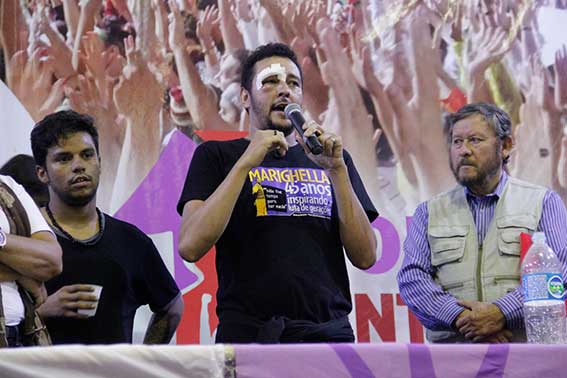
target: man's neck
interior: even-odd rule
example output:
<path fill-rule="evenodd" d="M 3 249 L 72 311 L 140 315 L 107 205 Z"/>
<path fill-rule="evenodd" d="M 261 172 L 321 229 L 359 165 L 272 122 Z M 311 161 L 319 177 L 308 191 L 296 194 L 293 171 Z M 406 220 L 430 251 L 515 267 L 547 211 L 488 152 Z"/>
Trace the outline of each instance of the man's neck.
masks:
<path fill-rule="evenodd" d="M 98 219 L 96 208 L 96 197 L 86 205 L 82 206 L 70 206 L 59 199 L 56 195 L 52 195 L 49 204 L 49 208 L 59 224 L 72 225 L 75 227 L 86 226 L 93 223 L 97 223 Z"/>
<path fill-rule="evenodd" d="M 298 143 L 295 136 L 295 132 L 292 132 L 290 135 L 286 136 L 286 142 L 287 142 L 289 147 L 293 147 L 294 146 Z"/>
<path fill-rule="evenodd" d="M 52 226 L 64 234 L 68 238 L 72 238 L 76 240 L 87 240 L 92 238 L 101 232 L 102 222 L 99 223 L 96 208 L 96 197 L 91 200 L 87 205 L 81 206 L 70 206 L 59 199 L 54 193 L 50 193 L 50 201 L 48 205 L 51 215 L 48 211 L 44 211 L 44 214 Z"/>
<path fill-rule="evenodd" d="M 496 174 L 486 178 L 482 184 L 471 186 L 467 186 L 469 191 L 476 196 L 480 197 L 485 196 L 495 191 L 502 178 L 502 170 L 499 170 Z"/>

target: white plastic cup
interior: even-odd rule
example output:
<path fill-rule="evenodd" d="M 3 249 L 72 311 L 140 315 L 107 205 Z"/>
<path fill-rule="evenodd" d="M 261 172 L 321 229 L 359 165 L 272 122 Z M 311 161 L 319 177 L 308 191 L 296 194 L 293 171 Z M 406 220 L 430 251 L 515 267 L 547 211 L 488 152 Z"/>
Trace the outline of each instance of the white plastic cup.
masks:
<path fill-rule="evenodd" d="M 99 301 L 103 287 L 99 285 L 90 285 L 94 290 L 95 291 L 88 293 L 96 296 L 96 300 L 95 307 L 91 309 L 83 309 L 81 308 L 77 310 L 77 313 L 91 317 L 95 315 L 97 310 Z"/>

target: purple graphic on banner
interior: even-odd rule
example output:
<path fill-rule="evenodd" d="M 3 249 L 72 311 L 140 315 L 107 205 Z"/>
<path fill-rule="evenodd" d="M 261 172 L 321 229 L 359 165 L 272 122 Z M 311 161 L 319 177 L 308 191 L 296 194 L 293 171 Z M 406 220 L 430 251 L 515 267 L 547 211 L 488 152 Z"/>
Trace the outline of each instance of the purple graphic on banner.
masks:
<path fill-rule="evenodd" d="M 370 269 L 366 270 L 366 273 L 375 274 L 381 274 L 390 271 L 396 264 L 400 255 L 400 239 L 397 231 L 392 223 L 387 219 L 379 216 L 372 224 L 373 227 L 378 230 L 381 238 L 382 251 L 386 251 L 380 256 L 380 258 Z"/>
<path fill-rule="evenodd" d="M 490 345 L 484 358 L 481 366 L 476 376 L 477 378 L 490 377 L 496 378 L 500 378 L 504 377 L 504 372 L 506 365 L 510 348 L 508 344 L 501 344 L 497 345 Z"/>
<path fill-rule="evenodd" d="M 144 180 L 124 205 L 114 215 L 118 218 L 136 225 L 146 234 L 154 234 L 166 232 L 173 232 L 174 277 L 179 287 L 182 291 L 197 280 L 196 275 L 187 269 L 178 253 L 178 236 L 181 218 L 176 211 L 177 202 L 181 193 L 190 161 L 197 145 L 190 139 L 180 132 L 176 130 L 157 162 Z"/>
<path fill-rule="evenodd" d="M 381 344 L 360 343 L 362 344 L 316 344 L 274 345 L 240 344 L 234 345 L 236 356 L 236 373 L 239 378 L 292 377 L 326 378 L 369 377 L 427 378 L 443 377 L 460 378 L 494 378 L 511 377 L 518 378 L 549 377 L 563 377 L 567 366 L 563 358 L 550 358 L 550 356 L 563 356 L 567 351 L 567 345 L 545 345 L 515 344 L 497 345 L 475 344 L 412 344 L 406 345 L 385 343 Z"/>
<path fill-rule="evenodd" d="M 335 351 L 353 378 L 375 378 L 375 376 L 364 361 L 351 344 L 344 344 L 331 344 L 331 346 Z"/>
<path fill-rule="evenodd" d="M 410 363 L 411 375 L 412 378 L 435 378 L 436 376 L 434 368 L 430 350 L 428 346 L 423 344 L 408 344 L 409 362 Z"/>
<path fill-rule="evenodd" d="M 298 168 L 281 168 L 255 167 L 249 173 L 249 178 L 252 184 L 257 212 L 257 216 L 280 216 L 307 215 L 330 218 L 333 200 L 330 182 L 324 171 L 320 169 Z"/>

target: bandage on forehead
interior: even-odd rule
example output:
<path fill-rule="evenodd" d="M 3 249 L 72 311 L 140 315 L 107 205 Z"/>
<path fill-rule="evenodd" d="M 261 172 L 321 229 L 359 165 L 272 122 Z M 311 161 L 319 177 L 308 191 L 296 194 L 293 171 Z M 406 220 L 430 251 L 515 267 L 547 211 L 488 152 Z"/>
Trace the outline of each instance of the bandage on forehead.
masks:
<path fill-rule="evenodd" d="M 279 80 L 285 81 L 287 77 L 287 73 L 285 69 L 282 65 L 278 63 L 274 63 L 260 71 L 256 78 L 256 86 L 257 90 L 261 89 L 263 85 L 263 81 L 267 78 L 271 76 L 277 76 Z"/>

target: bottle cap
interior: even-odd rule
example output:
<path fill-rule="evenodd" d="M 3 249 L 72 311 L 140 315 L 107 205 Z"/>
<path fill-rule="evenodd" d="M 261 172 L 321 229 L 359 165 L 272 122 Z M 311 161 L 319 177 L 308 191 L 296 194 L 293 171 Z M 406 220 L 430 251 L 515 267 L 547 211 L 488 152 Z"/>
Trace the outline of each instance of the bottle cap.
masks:
<path fill-rule="evenodd" d="M 532 241 L 535 243 L 545 243 L 546 241 L 545 233 L 543 232 L 535 232 L 532 236 Z"/>

